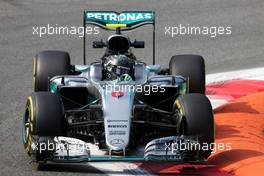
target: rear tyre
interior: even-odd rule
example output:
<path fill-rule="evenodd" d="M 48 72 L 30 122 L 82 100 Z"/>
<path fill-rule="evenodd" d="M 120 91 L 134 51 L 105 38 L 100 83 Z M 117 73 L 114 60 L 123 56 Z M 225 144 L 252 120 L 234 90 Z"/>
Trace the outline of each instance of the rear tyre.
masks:
<path fill-rule="evenodd" d="M 189 136 L 198 136 L 198 141 L 199 139 L 200 146 L 207 145 L 209 149 L 207 150 L 199 150 L 202 152 L 200 152 L 203 158 L 206 159 L 210 156 L 212 150 L 210 148 L 212 144 L 213 142 L 214 144 L 214 120 L 212 108 L 210 102 L 206 96 L 202 94 L 187 94 L 185 95 L 180 95 L 176 101 L 175 102 L 175 109 L 178 109 L 183 119 L 182 122 L 183 122 L 179 131 L 184 135 Z"/>
<path fill-rule="evenodd" d="M 169 70 L 171 75 L 180 75 L 188 79 L 189 81 L 189 93 L 199 93 L 204 94 L 205 92 L 205 66 L 203 57 L 198 55 L 174 55 L 176 56 L 172 56 L 172 57 L 169 64 Z"/>
<path fill-rule="evenodd" d="M 66 121 L 64 117 L 64 113 L 63 108 L 61 101 L 57 95 L 53 93 L 47 92 L 36 92 L 31 95 L 27 100 L 26 109 L 24 116 L 23 123 L 24 121 L 23 130 L 23 139 L 24 145 L 26 152 L 30 155 L 35 154 L 37 160 L 41 160 L 45 151 L 43 153 L 39 153 L 39 150 L 34 149 L 34 144 L 39 141 L 40 137 L 42 139 L 47 138 L 52 140 L 56 136 L 66 136 L 67 134 Z"/>
<path fill-rule="evenodd" d="M 57 75 L 68 75 L 70 71 L 70 57 L 68 53 L 63 51 L 42 51 L 37 54 L 35 59 L 34 60 L 34 75 L 33 79 L 34 91 L 48 91 L 49 81 L 49 79 Z"/>

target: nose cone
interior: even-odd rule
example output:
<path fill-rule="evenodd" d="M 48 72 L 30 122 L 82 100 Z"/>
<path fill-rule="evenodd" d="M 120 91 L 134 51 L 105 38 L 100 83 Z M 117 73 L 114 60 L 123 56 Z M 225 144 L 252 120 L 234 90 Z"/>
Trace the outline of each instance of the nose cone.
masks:
<path fill-rule="evenodd" d="M 131 116 L 134 99 L 134 92 L 130 90 L 127 88 L 126 90 L 118 91 L 114 91 L 103 94 L 102 98 L 103 108 L 104 119 L 105 137 L 106 144 L 110 150 L 118 151 L 123 150 L 125 150 L 129 143 L 130 137 Z"/>

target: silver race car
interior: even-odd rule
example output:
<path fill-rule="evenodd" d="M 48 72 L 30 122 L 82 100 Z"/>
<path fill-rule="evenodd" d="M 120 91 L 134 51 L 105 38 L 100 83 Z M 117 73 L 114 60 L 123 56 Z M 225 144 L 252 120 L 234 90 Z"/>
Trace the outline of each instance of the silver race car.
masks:
<path fill-rule="evenodd" d="M 26 152 L 37 162 L 77 162 L 96 161 L 169 160 L 181 162 L 204 162 L 209 156 L 213 148 L 214 140 L 214 122 L 211 104 L 205 95 L 205 67 L 203 57 L 196 55 L 176 55 L 171 58 L 168 68 L 163 68 L 155 63 L 155 13 L 151 11 L 129 11 L 124 12 L 102 11 L 84 11 L 84 29 L 88 25 L 95 25 L 103 29 L 116 32 L 105 40 L 93 41 L 93 48 L 107 48 L 99 61 L 87 66 L 85 52 L 86 40 L 84 36 L 84 65 L 71 65 L 69 53 L 62 51 L 42 51 L 37 54 L 34 60 L 34 91 L 28 98 L 23 119 L 23 141 Z M 122 34 L 123 31 L 132 30 L 144 25 L 153 25 L 153 54 L 153 62 L 151 66 L 137 59 L 130 48 L 144 48 L 144 41 L 130 40 L 128 36 Z"/>

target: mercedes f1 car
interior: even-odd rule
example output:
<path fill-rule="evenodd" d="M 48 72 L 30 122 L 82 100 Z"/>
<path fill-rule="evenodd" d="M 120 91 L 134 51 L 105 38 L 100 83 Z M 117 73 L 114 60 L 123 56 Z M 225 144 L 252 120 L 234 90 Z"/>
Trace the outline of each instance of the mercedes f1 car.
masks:
<path fill-rule="evenodd" d="M 34 60 L 34 91 L 27 101 L 23 121 L 23 141 L 26 152 L 37 162 L 71 162 L 94 161 L 167 160 L 186 162 L 198 162 L 205 161 L 211 153 L 214 140 L 214 122 L 211 104 L 205 95 L 205 66 L 203 57 L 198 55 L 176 55 L 171 58 L 168 68 L 163 68 L 155 63 L 155 14 L 151 11 L 131 11 L 127 12 L 97 11 L 84 11 L 84 28 L 88 25 L 94 25 L 114 33 L 105 40 L 93 41 L 93 48 L 106 48 L 104 53 L 99 62 L 94 62 L 87 66 L 85 48 L 87 40 L 84 36 L 84 65 L 71 65 L 69 53 L 62 51 L 42 51 L 37 54 Z M 151 66 L 139 60 L 132 52 L 132 48 L 144 48 L 145 41 L 132 40 L 123 33 L 144 25 L 153 25 L 153 54 L 153 62 Z"/>

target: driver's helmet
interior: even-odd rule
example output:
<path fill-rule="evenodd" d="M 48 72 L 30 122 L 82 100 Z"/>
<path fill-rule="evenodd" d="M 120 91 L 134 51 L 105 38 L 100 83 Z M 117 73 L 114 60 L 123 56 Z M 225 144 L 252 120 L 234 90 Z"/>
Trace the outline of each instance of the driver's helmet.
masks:
<path fill-rule="evenodd" d="M 127 74 L 133 77 L 135 60 L 131 59 L 125 55 L 110 55 L 105 58 L 104 65 L 104 71 L 105 69 L 107 79 L 116 79 L 123 75 L 123 74 Z"/>

